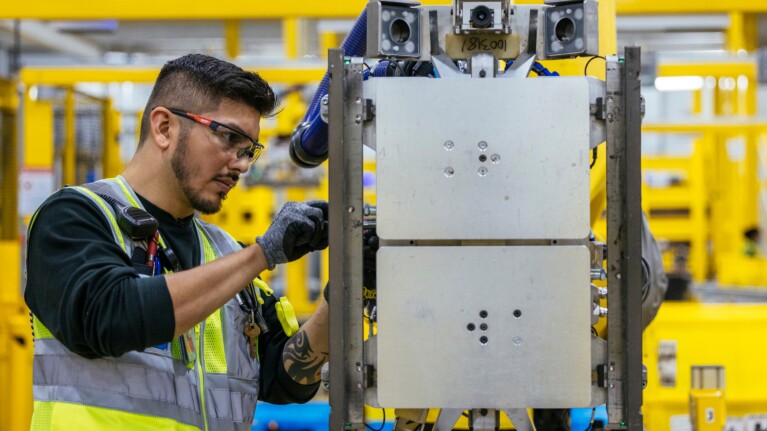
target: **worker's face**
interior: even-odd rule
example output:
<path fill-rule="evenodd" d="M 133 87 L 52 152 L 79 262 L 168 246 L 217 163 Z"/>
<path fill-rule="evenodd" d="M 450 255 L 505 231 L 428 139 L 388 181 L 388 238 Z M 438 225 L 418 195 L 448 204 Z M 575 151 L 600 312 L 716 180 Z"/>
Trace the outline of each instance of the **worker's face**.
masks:
<path fill-rule="evenodd" d="M 238 160 L 218 135 L 212 132 L 210 128 L 190 121 L 187 125 L 182 123 L 182 131 L 179 135 L 178 142 L 171 159 L 171 166 L 180 187 L 191 207 L 205 214 L 212 214 L 219 211 L 228 193 L 236 184 L 240 174 L 246 171 L 248 167 L 247 157 Z M 260 131 L 259 125 L 260 115 L 256 110 L 246 105 L 225 98 L 216 111 L 195 113 L 243 131 L 256 140 Z"/>

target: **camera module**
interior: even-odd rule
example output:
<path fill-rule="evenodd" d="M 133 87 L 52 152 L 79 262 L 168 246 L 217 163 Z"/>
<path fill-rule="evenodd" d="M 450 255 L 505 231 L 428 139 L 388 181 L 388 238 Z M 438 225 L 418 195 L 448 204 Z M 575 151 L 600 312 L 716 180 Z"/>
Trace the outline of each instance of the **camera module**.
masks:
<path fill-rule="evenodd" d="M 483 29 L 492 28 L 494 21 L 494 14 L 493 10 L 484 5 L 480 5 L 472 9 L 470 15 L 470 22 L 471 26 L 475 28 Z"/>

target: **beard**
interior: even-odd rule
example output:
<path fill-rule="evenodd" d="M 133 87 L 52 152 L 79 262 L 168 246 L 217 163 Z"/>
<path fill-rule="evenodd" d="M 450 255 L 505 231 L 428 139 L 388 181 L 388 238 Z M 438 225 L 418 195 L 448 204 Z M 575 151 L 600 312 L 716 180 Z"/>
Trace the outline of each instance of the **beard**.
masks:
<path fill-rule="evenodd" d="M 228 194 L 224 192 L 218 193 L 220 200 L 206 199 L 203 195 L 202 190 L 197 190 L 192 187 L 190 183 L 190 178 L 193 174 L 193 168 L 189 165 L 188 156 L 188 131 L 183 131 L 179 137 L 178 144 L 171 158 L 171 166 L 180 187 L 193 209 L 207 215 L 215 214 L 220 211 L 223 202 Z"/>

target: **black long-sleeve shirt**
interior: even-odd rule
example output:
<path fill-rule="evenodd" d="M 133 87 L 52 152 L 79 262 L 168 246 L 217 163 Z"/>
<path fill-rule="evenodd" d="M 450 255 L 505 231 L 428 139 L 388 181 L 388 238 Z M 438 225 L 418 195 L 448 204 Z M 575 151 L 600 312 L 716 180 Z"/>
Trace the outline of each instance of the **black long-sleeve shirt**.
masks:
<path fill-rule="evenodd" d="M 113 239 L 111 226 L 92 200 L 73 190 L 62 189 L 47 199 L 37 214 L 32 231 L 28 239 L 27 280 L 24 296 L 30 309 L 61 343 L 73 352 L 86 358 L 115 357 L 127 352 L 172 341 L 175 328 L 173 305 L 164 276 L 140 278 L 130 259 Z M 309 401 L 320 384 L 301 385 L 288 376 L 282 363 L 282 351 L 288 337 L 282 330 L 273 305 L 275 298 L 267 297 L 263 315 L 272 330 L 259 336 L 259 355 L 261 366 L 259 399 L 276 404 Z M 145 209 L 158 220 L 162 237 L 176 253 L 183 269 L 197 266 L 201 259 L 198 238 L 192 216 L 179 220 L 140 197 Z"/>

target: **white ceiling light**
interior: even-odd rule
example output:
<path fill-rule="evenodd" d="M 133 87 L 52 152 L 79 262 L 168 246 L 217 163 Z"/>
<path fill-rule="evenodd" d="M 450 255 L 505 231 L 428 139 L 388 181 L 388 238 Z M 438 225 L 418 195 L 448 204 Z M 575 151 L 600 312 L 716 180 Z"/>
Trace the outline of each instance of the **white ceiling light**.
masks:
<path fill-rule="evenodd" d="M 658 91 L 694 91 L 702 89 L 704 84 L 704 79 L 699 76 L 680 76 L 676 77 L 659 77 L 655 79 L 655 86 Z"/>

